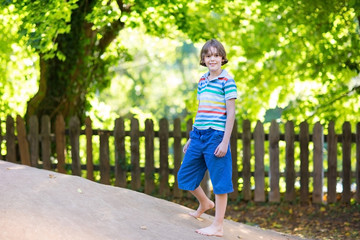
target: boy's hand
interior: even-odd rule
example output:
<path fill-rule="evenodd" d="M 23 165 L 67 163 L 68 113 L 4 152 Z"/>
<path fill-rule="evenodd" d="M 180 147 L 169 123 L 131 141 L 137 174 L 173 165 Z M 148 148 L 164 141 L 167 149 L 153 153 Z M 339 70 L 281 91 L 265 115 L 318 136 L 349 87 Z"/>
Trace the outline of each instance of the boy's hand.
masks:
<path fill-rule="evenodd" d="M 192 139 L 188 139 L 188 140 L 184 146 L 183 149 L 183 153 L 187 153 L 186 152 L 190 144 L 191 140 Z"/>
<path fill-rule="evenodd" d="M 228 144 L 227 144 L 222 141 L 218 146 L 215 151 L 214 154 L 217 157 L 224 157 L 226 155 L 228 148 Z"/>

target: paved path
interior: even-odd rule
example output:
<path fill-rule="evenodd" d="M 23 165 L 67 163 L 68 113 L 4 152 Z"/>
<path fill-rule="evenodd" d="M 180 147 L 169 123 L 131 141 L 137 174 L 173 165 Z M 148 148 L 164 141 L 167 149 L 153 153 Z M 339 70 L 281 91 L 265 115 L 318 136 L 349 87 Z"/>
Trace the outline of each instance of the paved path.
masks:
<path fill-rule="evenodd" d="M 301 239 L 282 234 L 226 220 L 224 229 L 225 233 L 224 237 L 206 237 L 193 232 L 197 229 L 209 225 L 214 217 L 204 214 L 202 223 L 186 214 L 191 210 L 180 205 L 130 190 L 99 184 L 82 178 L 29 167 L 0 161 L 0 239 L 5 240 L 40 240 L 44 239 L 49 240 L 75 240 L 80 239 L 93 240 L 116 240 L 195 240 L 199 239 L 254 240 L 278 240 Z"/>

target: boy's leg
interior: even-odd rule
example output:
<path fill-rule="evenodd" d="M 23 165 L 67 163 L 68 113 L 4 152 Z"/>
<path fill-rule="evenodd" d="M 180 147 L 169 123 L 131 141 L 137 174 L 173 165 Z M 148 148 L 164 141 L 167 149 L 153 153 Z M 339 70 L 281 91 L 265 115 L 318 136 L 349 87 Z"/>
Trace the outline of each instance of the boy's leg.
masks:
<path fill-rule="evenodd" d="M 223 236 L 223 225 L 226 209 L 228 197 L 228 194 L 216 194 L 215 197 L 215 201 L 216 205 L 215 210 L 215 217 L 213 223 L 209 226 L 208 227 L 196 230 L 197 233 L 209 236 Z"/>
<path fill-rule="evenodd" d="M 192 217 L 198 218 L 206 211 L 213 208 L 215 204 L 214 203 L 214 202 L 209 199 L 206 195 L 200 185 L 194 191 L 190 191 L 197 199 L 199 201 L 199 205 L 198 209 L 194 212 L 190 212 L 189 215 L 194 216 Z"/>

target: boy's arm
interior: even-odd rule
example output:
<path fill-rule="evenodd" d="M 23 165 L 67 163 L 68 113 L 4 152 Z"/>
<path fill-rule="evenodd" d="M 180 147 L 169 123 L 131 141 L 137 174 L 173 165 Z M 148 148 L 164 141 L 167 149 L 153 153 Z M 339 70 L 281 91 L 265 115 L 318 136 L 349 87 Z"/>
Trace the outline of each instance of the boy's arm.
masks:
<path fill-rule="evenodd" d="M 225 156 L 227 152 L 230 139 L 232 131 L 235 118 L 235 99 L 230 99 L 226 101 L 226 106 L 227 116 L 225 128 L 224 136 L 222 141 L 216 149 L 214 153 L 216 157 L 221 157 Z"/>
<path fill-rule="evenodd" d="M 191 140 L 190 137 L 184 146 L 183 149 L 183 153 L 187 153 L 186 152 L 190 144 Z"/>

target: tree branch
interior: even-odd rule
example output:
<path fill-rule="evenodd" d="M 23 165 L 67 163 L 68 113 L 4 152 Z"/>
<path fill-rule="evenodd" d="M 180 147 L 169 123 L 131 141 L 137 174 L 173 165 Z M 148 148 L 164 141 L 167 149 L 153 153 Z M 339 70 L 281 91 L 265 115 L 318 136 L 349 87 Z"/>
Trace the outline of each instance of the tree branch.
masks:
<path fill-rule="evenodd" d="M 326 108 L 333 105 L 336 101 L 338 101 L 343 98 L 356 91 L 356 92 L 360 91 L 360 85 L 357 85 L 352 88 L 352 89 L 345 93 L 341 95 L 336 98 L 325 104 L 323 104 L 317 107 L 315 110 L 308 118 L 309 119 L 315 116 L 315 114 L 317 114 L 319 109 Z"/>
<path fill-rule="evenodd" d="M 131 11 L 131 5 L 129 4 L 124 4 L 122 0 L 118 0 L 116 1 L 118 5 L 120 10 L 121 10 L 122 14 L 124 12 L 130 13 Z"/>
<path fill-rule="evenodd" d="M 119 31 L 123 29 L 125 25 L 125 23 L 120 21 L 120 19 L 119 19 L 116 21 L 111 23 L 110 26 L 111 27 L 106 27 L 104 30 L 105 33 L 104 33 L 102 38 L 100 40 L 98 45 L 99 51 L 100 52 L 99 56 L 105 51 L 108 46 L 116 37 Z"/>
<path fill-rule="evenodd" d="M 103 32 L 103 36 L 100 40 L 98 45 L 99 51 L 99 56 L 105 51 L 107 47 L 116 37 L 119 31 L 123 29 L 125 25 L 125 23 L 120 20 L 121 16 L 120 17 L 120 18 L 110 24 L 110 26 L 107 26 L 99 32 Z M 130 13 L 131 11 L 131 5 L 129 4 L 124 4 L 122 0 L 116 0 L 118 6 L 121 11 L 121 15 L 123 15 L 123 13 Z"/>

